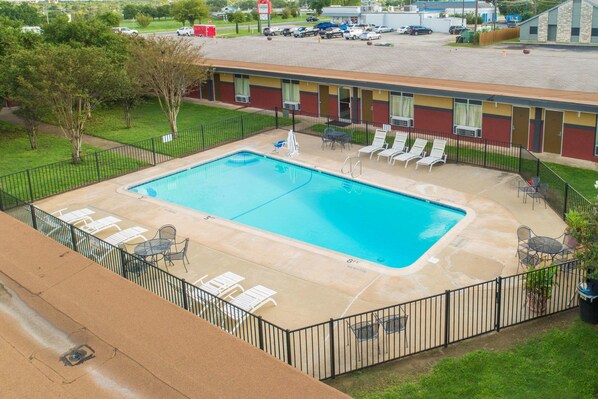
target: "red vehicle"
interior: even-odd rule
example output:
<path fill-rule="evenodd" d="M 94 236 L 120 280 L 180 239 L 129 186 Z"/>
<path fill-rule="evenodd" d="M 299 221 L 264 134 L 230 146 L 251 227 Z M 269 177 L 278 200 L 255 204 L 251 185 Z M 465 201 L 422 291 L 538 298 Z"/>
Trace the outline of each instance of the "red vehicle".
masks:
<path fill-rule="evenodd" d="M 216 26 L 214 25 L 194 25 L 193 27 L 195 36 L 206 37 L 212 37 L 216 36 Z"/>

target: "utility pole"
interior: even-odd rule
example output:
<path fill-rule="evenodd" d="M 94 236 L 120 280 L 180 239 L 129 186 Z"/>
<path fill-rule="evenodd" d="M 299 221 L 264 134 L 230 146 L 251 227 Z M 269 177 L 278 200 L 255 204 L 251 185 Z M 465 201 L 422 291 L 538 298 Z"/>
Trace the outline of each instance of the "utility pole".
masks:
<path fill-rule="evenodd" d="M 464 5 L 465 0 L 463 0 L 462 3 L 462 13 L 461 17 L 462 21 L 461 26 L 465 26 L 464 21 L 465 16 Z"/>
<path fill-rule="evenodd" d="M 474 40 L 475 42 L 475 37 L 477 32 L 478 14 L 478 0 L 476 0 L 475 7 L 474 24 Z"/>

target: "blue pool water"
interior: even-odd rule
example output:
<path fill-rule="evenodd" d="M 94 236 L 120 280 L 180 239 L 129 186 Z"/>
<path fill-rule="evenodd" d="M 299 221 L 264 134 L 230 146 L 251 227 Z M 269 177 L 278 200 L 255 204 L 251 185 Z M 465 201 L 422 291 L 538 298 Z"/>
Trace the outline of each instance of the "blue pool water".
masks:
<path fill-rule="evenodd" d="M 463 211 L 342 178 L 247 152 L 241 152 L 130 188 L 131 191 L 143 194 L 247 225 L 394 268 L 406 267 L 415 261 L 466 215 Z"/>

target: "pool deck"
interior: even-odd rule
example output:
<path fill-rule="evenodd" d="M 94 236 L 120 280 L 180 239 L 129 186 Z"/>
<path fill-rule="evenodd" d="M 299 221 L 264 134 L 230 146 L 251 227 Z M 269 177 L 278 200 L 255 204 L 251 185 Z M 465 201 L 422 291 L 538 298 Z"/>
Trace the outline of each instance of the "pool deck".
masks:
<path fill-rule="evenodd" d="M 121 227 L 140 225 L 149 229 L 148 239 L 164 224 L 175 224 L 178 238 L 190 237 L 188 274 L 179 261 L 170 271 L 192 283 L 204 275 L 212 277 L 230 270 L 245 277 L 243 288 L 260 284 L 275 290 L 277 306 L 266 305 L 256 312 L 265 319 L 285 328 L 293 329 L 339 317 L 436 294 L 468 285 L 515 273 L 517 269 L 517 244 L 516 229 L 521 223 L 530 226 L 536 234 L 558 237 L 566 226 L 560 217 L 542 203 L 536 203 L 533 212 L 531 203 L 523 204 L 521 197 L 517 198 L 517 183 L 521 178 L 514 174 L 464 165 L 451 164 L 435 166 L 430 174 L 427 168 L 415 169 L 415 164 L 391 166 L 384 161 L 363 158 L 363 173 L 357 180 L 462 208 L 468 212 L 467 216 L 412 266 L 402 270 L 396 270 L 265 232 L 189 209 L 126 191 L 126 187 L 241 150 L 249 150 L 339 175 L 346 156 L 357 152 L 358 145 L 347 151 L 322 149 L 320 137 L 297 134 L 301 153 L 290 160 L 285 149 L 278 154 L 272 153 L 272 143 L 286 138 L 286 130 L 274 130 L 242 141 L 233 143 L 181 159 L 176 159 L 157 166 L 40 201 L 35 204 L 48 212 L 67 207 L 73 209 L 88 207 L 94 209 L 97 217 L 112 215 L 122 218 Z M 106 237 L 114 231 L 104 231 L 98 237 Z"/>

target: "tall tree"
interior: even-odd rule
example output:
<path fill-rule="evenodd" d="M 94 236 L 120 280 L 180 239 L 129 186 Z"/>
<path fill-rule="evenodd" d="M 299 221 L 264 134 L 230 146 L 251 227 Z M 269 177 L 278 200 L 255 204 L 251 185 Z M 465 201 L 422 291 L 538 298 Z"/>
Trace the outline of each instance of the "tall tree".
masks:
<path fill-rule="evenodd" d="M 119 92 L 119 84 L 121 80 L 120 70 L 105 49 L 94 47 L 71 47 L 63 45 L 46 46 L 38 51 L 29 51 L 28 57 L 35 60 L 36 69 L 35 73 L 36 79 L 31 83 L 37 92 L 40 102 L 49 104 L 50 110 L 58 122 L 65 135 L 71 142 L 73 163 L 79 163 L 81 159 L 81 146 L 85 125 L 92 110 L 100 102 L 117 97 Z"/>
<path fill-rule="evenodd" d="M 17 5 L 6 2 L 0 2 L 0 16 L 4 16 L 12 20 L 16 20 L 20 21 L 24 25 L 33 25 L 31 26 L 39 25 L 41 21 L 41 15 L 37 9 L 33 6 L 28 4 L 22 3 Z"/>
<path fill-rule="evenodd" d="M 184 24 L 187 20 L 192 26 L 195 20 L 199 20 L 199 23 L 201 23 L 203 18 L 205 18 L 209 15 L 209 11 L 207 6 L 204 0 L 178 0 L 173 4 L 172 9 L 172 15 L 175 20 L 180 22 Z"/>
<path fill-rule="evenodd" d="M 233 13 L 231 13 L 227 14 L 227 18 L 229 22 L 235 23 L 236 31 L 237 35 L 239 32 L 239 23 L 242 23 L 246 21 L 245 14 L 240 10 L 238 10 Z"/>
<path fill-rule="evenodd" d="M 129 65 L 129 69 L 149 94 L 153 94 L 158 98 L 160 106 L 169 121 L 171 132 L 175 139 L 177 134 L 177 118 L 183 98 L 187 93 L 206 79 L 209 73 L 209 67 L 205 65 L 205 60 L 200 46 L 194 45 L 192 41 L 187 39 L 172 38 L 163 36 L 152 36 L 144 40 L 139 40 L 137 45 L 134 49 Z"/>

